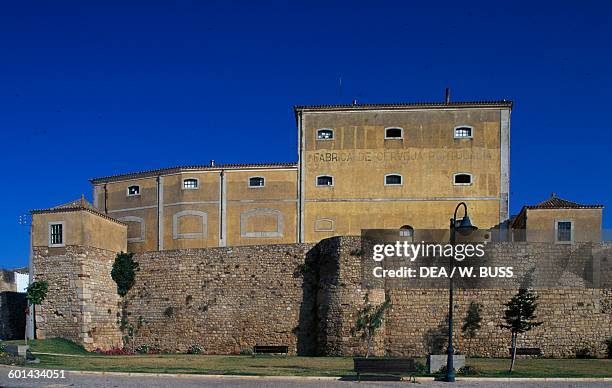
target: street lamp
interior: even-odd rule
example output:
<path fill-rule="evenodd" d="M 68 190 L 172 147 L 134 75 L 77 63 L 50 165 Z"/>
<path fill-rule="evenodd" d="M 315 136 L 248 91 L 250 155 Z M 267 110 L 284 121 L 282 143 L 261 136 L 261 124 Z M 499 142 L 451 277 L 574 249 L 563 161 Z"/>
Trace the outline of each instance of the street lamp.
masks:
<path fill-rule="evenodd" d="M 466 236 L 478 228 L 472 224 L 468 216 L 467 206 L 465 202 L 462 202 L 457 205 L 453 217 L 450 221 L 450 241 L 453 245 L 456 241 L 456 234 L 457 232 L 463 236 Z M 446 378 L 446 382 L 455 382 L 455 377 L 454 362 L 453 358 L 454 354 L 453 343 L 453 281 L 452 277 L 449 277 L 449 304 L 448 325 L 449 323 L 448 336 L 447 363 Z M 457 212 L 462 205 L 464 209 L 464 217 L 459 220 L 457 218 Z M 449 270 L 452 273 L 450 266 L 454 266 L 454 257 L 451 256 Z"/>

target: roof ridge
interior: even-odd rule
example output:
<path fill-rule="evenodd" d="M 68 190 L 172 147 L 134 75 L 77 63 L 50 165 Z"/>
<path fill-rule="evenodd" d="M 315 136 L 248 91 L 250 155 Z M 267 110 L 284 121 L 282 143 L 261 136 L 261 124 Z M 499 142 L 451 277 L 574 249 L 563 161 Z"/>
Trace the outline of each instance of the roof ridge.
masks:
<path fill-rule="evenodd" d="M 554 193 L 552 193 L 551 197 L 535 205 L 526 205 L 525 207 L 528 209 L 548 209 L 571 208 L 603 208 L 603 205 L 595 204 L 582 204 L 564 199 L 560 198 Z"/>
<path fill-rule="evenodd" d="M 346 104 L 326 104 L 304 105 L 296 105 L 293 107 L 295 111 L 305 109 L 323 109 L 346 108 L 358 109 L 369 108 L 383 108 L 388 107 L 392 108 L 407 107 L 440 107 L 471 106 L 480 106 L 484 105 L 488 106 L 495 105 L 508 106 L 511 108 L 513 105 L 513 101 L 504 99 L 500 100 L 488 100 L 466 101 L 444 102 L 446 101 L 422 102 L 408 102 L 386 103 L 368 103 Z"/>
<path fill-rule="evenodd" d="M 297 162 L 274 162 L 270 163 L 243 163 L 204 165 L 182 165 L 164 168 L 137 171 L 136 172 L 116 174 L 112 175 L 88 179 L 92 183 L 96 183 L 117 180 L 124 178 L 131 178 L 144 177 L 159 174 L 165 174 L 190 170 L 214 170 L 229 169 L 254 168 L 297 167 Z"/>

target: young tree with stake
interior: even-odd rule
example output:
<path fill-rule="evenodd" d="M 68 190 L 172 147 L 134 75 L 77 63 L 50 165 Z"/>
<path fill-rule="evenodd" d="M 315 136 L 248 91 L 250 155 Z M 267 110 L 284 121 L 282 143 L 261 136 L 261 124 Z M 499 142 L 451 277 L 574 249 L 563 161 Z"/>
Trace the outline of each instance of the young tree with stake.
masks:
<path fill-rule="evenodd" d="M 536 318 L 535 311 L 537 307 L 536 301 L 539 298 L 528 289 L 521 287 L 516 295 L 512 297 L 510 301 L 504 305 L 507 307 L 504 314 L 504 319 L 506 323 L 499 326 L 511 330 L 511 343 L 512 357 L 509 372 L 512 373 L 515 364 L 517 336 L 530 330 L 535 327 L 542 325 L 543 322 L 535 321 Z"/>
<path fill-rule="evenodd" d="M 359 311 L 358 317 L 355 326 L 351 331 L 354 336 L 357 333 L 361 332 L 361 337 L 367 344 L 366 358 L 368 358 L 372 351 L 374 338 L 376 332 L 382 325 L 386 311 L 392 306 L 390 301 L 387 295 L 385 295 L 385 302 L 377 306 L 372 305 L 369 300 L 369 295 L 367 292 L 364 297 L 364 308 Z"/>
<path fill-rule="evenodd" d="M 26 289 L 26 299 L 33 315 L 35 314 L 35 306 L 42 304 L 42 303 L 46 297 L 48 290 L 48 282 L 45 280 L 41 280 L 32 282 Z M 27 346 L 28 336 L 26 332 L 25 341 Z M 35 326 L 34 328 L 34 334 L 35 332 Z"/>

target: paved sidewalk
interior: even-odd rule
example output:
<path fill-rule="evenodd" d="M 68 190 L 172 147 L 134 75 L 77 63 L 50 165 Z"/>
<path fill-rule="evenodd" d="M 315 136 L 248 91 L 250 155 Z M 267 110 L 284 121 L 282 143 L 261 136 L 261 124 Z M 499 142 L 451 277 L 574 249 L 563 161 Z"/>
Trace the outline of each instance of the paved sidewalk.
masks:
<path fill-rule="evenodd" d="M 103 372 L 76 372 L 66 371 L 64 379 L 27 378 L 11 379 L 7 376 L 11 370 L 20 370 L 27 371 L 31 369 L 1 366 L 0 371 L 0 387 L 129 387 L 143 387 L 152 388 L 173 386 L 174 387 L 275 387 L 284 387 L 288 386 L 300 388 L 322 387 L 327 388 L 342 387 L 378 387 L 413 386 L 407 381 L 363 381 L 359 383 L 355 381 L 345 381 L 334 378 L 300 377 L 269 377 L 235 376 L 181 375 L 147 374 Z M 460 379 L 452 386 L 463 387 L 474 387 L 487 388 L 491 387 L 526 388 L 546 387 L 557 388 L 583 387 L 587 388 L 612 387 L 612 379 L 577 379 L 570 381 L 563 379 L 472 379 Z M 449 383 L 432 381 L 428 379 L 420 379 L 419 384 L 414 387 L 449 387 Z"/>

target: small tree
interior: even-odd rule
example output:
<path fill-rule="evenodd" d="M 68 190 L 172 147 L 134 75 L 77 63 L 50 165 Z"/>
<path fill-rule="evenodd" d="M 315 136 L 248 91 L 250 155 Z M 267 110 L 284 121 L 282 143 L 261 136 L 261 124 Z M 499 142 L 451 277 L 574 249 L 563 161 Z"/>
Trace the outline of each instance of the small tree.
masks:
<path fill-rule="evenodd" d="M 124 297 L 129 291 L 135 283 L 135 271 L 138 267 L 138 263 L 133 260 L 133 253 L 127 253 L 121 252 L 117 254 L 111 272 L 111 276 L 117 285 L 117 293 L 123 298 L 120 304 L 121 312 L 117 314 L 119 319 L 118 321 L 120 329 L 124 335 L 123 337 L 124 347 L 129 343 L 130 339 L 134 334 L 134 328 L 128 321 L 127 305 L 128 303 Z"/>
<path fill-rule="evenodd" d="M 28 302 L 28 304 L 31 308 L 32 316 L 35 316 L 35 306 L 42 304 L 42 303 L 46 297 L 48 290 L 48 282 L 45 280 L 41 280 L 32 282 L 26 289 L 26 299 Z M 25 336 L 26 346 L 27 344 L 28 335 Z M 35 333 L 35 326 L 34 331 Z"/>
<path fill-rule="evenodd" d="M 482 309 L 482 305 L 476 302 L 472 301 L 469 306 L 462 328 L 462 332 L 468 337 L 468 351 L 471 350 L 471 340 L 476 336 L 477 332 L 481 327 L 482 315 L 481 317 Z"/>
<path fill-rule="evenodd" d="M 138 268 L 138 263 L 133 260 L 133 253 L 128 253 L 120 252 L 116 257 L 111 272 L 111 276 L 117 285 L 117 291 L 120 296 L 125 296 L 135 282 L 135 269 Z"/>
<path fill-rule="evenodd" d="M 512 357 L 509 372 L 512 373 L 514 367 L 516 355 L 516 344 L 518 334 L 524 333 L 535 327 L 542 325 L 542 322 L 535 321 L 536 317 L 535 312 L 537 306 L 536 302 L 538 297 L 526 288 L 520 288 L 517 294 L 511 298 L 509 302 L 505 304 L 506 308 L 504 316 L 505 324 L 500 325 L 500 327 L 511 330 L 511 341 Z"/>
<path fill-rule="evenodd" d="M 377 306 L 372 305 L 369 300 L 369 295 L 367 292 L 364 297 L 364 302 L 365 306 L 359 311 L 355 326 L 351 331 L 354 336 L 357 333 L 361 333 L 360 337 L 367 343 L 366 359 L 369 356 L 372 350 L 374 337 L 377 331 L 382 325 L 386 311 L 392 306 L 390 301 L 387 295 L 385 295 L 385 302 Z"/>

